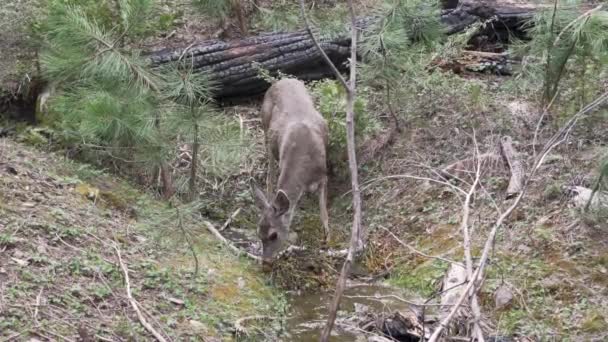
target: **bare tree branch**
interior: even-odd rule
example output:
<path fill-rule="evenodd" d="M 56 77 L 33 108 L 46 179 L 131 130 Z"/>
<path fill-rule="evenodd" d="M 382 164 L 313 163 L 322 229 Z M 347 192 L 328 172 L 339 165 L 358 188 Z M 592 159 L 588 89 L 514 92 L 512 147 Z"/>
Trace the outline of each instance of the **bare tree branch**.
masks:
<path fill-rule="evenodd" d="M 581 117 L 591 112 L 608 100 L 608 92 L 606 92 L 572 116 L 560 130 L 551 137 L 539 155 L 525 180 L 524 185 L 521 191 L 507 210 L 500 215 L 494 224 L 486 240 L 479 264 L 465 290 L 448 316 L 443 319 L 428 341 L 431 342 L 437 342 L 442 333 L 457 312 L 464 301 L 471 291 L 475 292 L 479 289 L 478 284 L 483 277 L 484 268 L 486 267 L 490 252 L 493 246 L 496 235 L 498 231 L 505 221 L 520 203 L 531 181 L 549 153 L 566 139 L 569 133 Z"/>
<path fill-rule="evenodd" d="M 361 203 L 356 155 L 354 116 L 354 104 L 356 93 L 357 39 L 358 32 L 357 30 L 355 13 L 353 1 L 349 0 L 348 3 L 351 20 L 351 48 L 350 71 L 350 85 L 347 85 L 343 78 L 340 78 L 347 92 L 346 120 L 347 134 L 347 148 L 353 200 L 353 222 L 351 230 L 351 238 L 347 256 L 342 268 L 336 287 L 335 293 L 329 310 L 328 319 L 320 338 L 320 342 L 327 342 L 334 324 L 346 283 L 347 278 L 356 253 L 362 251 L 364 247 L 361 225 Z M 323 52 L 326 59 L 337 74 L 336 76 L 340 76 L 335 67 Z M 303 0 L 299 1 L 304 15 L 305 15 Z M 307 28 L 312 37 L 309 26 L 307 24 Z"/>
<path fill-rule="evenodd" d="M 299 0 L 300 8 L 303 19 L 308 33 L 315 46 L 319 51 L 323 58 L 327 64 L 332 70 L 336 77 L 344 87 L 347 91 L 350 91 L 349 86 L 347 82 L 320 45 L 311 28 L 306 11 L 305 4 L 304 0 Z M 353 18 L 352 22 L 353 28 L 352 26 L 353 33 L 355 30 L 355 21 Z M 351 50 L 356 51 L 356 48 L 351 48 Z M 353 58 L 351 62 L 352 64 L 355 59 Z M 356 45 L 355 40 L 352 44 Z M 352 71 L 351 74 L 352 77 Z"/>
<path fill-rule="evenodd" d="M 463 235 L 463 244 L 467 276 L 467 280 L 471 282 L 473 271 L 473 265 L 471 251 L 471 240 L 469 228 L 470 205 L 472 201 L 472 198 L 480 181 L 482 159 L 481 161 L 477 140 L 474 133 L 473 138 L 475 147 L 476 169 L 475 179 L 465 199 L 463 206 L 463 215 L 461 224 L 461 228 Z M 485 341 L 480 324 L 481 316 L 481 311 L 476 292 L 470 292 L 470 302 L 474 317 L 474 332 L 479 342 L 483 342 Z"/>
<path fill-rule="evenodd" d="M 240 249 L 223 236 L 209 221 L 204 220 L 203 222 L 209 231 L 218 239 L 238 255 L 244 255 L 258 262 L 262 261 L 261 257 L 250 253 L 244 250 Z"/>
<path fill-rule="evenodd" d="M 141 325 L 150 333 L 154 336 L 157 341 L 162 342 L 168 341 L 157 331 L 152 326 L 145 318 L 140 310 L 137 302 L 132 295 L 130 281 L 128 273 L 128 269 L 124 263 L 119 249 L 116 243 L 112 246 L 114 248 L 121 268 L 123 272 L 125 282 L 125 286 L 127 294 L 127 298 L 136 313 Z"/>

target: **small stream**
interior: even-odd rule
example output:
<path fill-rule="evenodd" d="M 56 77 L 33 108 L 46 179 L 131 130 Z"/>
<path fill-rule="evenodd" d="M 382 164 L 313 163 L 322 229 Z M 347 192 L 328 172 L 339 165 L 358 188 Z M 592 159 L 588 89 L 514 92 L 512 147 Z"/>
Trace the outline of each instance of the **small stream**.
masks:
<path fill-rule="evenodd" d="M 367 341 L 367 334 L 348 322 L 355 314 L 355 306 L 361 304 L 369 307 L 370 311 L 376 313 L 400 311 L 405 311 L 411 309 L 408 304 L 393 298 L 373 298 L 394 295 L 403 298 L 403 293 L 397 289 L 377 284 L 351 284 L 345 292 L 341 304 L 338 316 L 330 341 L 335 342 L 358 341 Z M 326 322 L 329 304 L 333 295 L 333 291 L 323 293 L 293 294 L 289 296 L 290 312 L 287 320 L 286 333 L 282 336 L 284 341 L 303 342 L 315 341 L 319 339 L 320 334 Z"/>
<path fill-rule="evenodd" d="M 337 318 L 330 338 L 331 342 L 346 342 L 357 341 L 366 342 L 370 333 L 364 331 L 357 326 L 357 317 L 361 317 L 361 309 L 376 315 L 383 313 L 391 314 L 396 311 L 403 312 L 411 311 L 413 307 L 397 298 L 401 298 L 413 302 L 422 302 L 421 298 L 412 298 L 399 289 L 378 283 L 349 282 L 343 296 Z M 293 292 L 287 293 L 289 312 L 278 341 L 303 342 L 318 341 L 322 330 L 325 325 L 329 308 L 334 292 L 319 292 Z M 248 231 L 237 229 L 231 229 L 222 233 L 238 247 L 255 254 L 259 252 L 254 238 L 248 235 Z"/>

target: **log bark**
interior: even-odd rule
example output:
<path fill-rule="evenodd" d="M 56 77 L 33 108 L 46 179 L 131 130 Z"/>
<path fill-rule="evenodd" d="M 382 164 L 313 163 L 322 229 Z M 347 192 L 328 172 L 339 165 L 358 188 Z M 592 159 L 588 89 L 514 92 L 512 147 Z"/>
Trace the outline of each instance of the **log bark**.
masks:
<path fill-rule="evenodd" d="M 187 47 L 162 49 L 148 54 L 151 64 L 156 67 L 180 60 L 191 63 L 196 71 L 207 73 L 216 84 L 216 97 L 220 98 L 261 94 L 269 87 L 269 83 L 259 76 L 260 67 L 272 73 L 280 72 L 292 75 L 304 80 L 314 80 L 333 76 L 332 72 L 323 61 L 321 55 L 305 30 L 293 32 L 266 33 L 253 37 L 230 41 L 212 40 L 196 42 Z M 540 7 L 532 5 L 499 1 L 485 0 L 483 1 L 460 1 L 457 7 L 445 9 L 441 12 L 441 21 L 444 25 L 446 34 L 453 34 L 463 31 L 474 22 L 491 20 L 492 25 L 487 25 L 478 34 L 490 40 L 499 41 L 508 41 L 509 34 L 522 35 L 522 23 L 531 17 Z M 346 63 L 349 57 L 351 40 L 346 29 L 343 35 L 320 38 L 320 45 L 337 67 L 342 71 L 346 70 Z M 374 17 L 364 17 L 357 20 L 356 25 L 365 28 L 380 18 Z M 445 6 L 453 7 L 454 1 L 447 1 Z"/>

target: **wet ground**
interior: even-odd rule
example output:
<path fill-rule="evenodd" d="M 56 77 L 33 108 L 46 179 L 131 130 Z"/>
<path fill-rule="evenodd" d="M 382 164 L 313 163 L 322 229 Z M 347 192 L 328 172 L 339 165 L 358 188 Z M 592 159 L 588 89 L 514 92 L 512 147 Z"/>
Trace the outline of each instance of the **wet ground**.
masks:
<path fill-rule="evenodd" d="M 415 300 L 407 297 L 397 289 L 377 284 L 362 284 L 351 284 L 344 294 L 337 321 L 330 340 L 334 342 L 359 341 L 367 341 L 367 332 L 363 331 L 356 326 L 352 319 L 363 308 L 367 307 L 370 312 L 376 313 L 400 311 L 410 311 L 410 306 L 392 296 L 396 296 L 408 300 Z M 321 331 L 326 321 L 329 305 L 334 292 L 321 293 L 291 294 L 289 298 L 290 310 L 289 317 L 287 321 L 286 333 L 283 337 L 284 341 L 302 342 L 314 341 L 318 340 Z"/>

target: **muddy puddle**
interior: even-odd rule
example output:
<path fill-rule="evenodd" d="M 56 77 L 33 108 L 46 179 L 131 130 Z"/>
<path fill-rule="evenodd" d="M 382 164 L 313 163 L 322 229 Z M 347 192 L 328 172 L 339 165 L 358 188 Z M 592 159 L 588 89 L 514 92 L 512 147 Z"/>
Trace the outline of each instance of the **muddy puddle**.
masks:
<path fill-rule="evenodd" d="M 397 289 L 382 285 L 360 283 L 362 284 L 351 284 L 345 292 L 337 319 L 330 340 L 334 342 L 359 341 L 367 341 L 368 334 L 357 327 L 352 318 L 363 308 L 375 313 L 391 313 L 395 311 L 407 311 L 411 309 L 409 305 L 391 296 L 397 296 L 404 299 L 413 301 L 417 299 L 404 297 L 403 293 Z M 290 310 L 285 329 L 286 331 L 282 337 L 282 341 L 304 342 L 317 341 L 326 321 L 329 304 L 333 296 L 333 292 L 321 293 L 289 294 Z"/>
<path fill-rule="evenodd" d="M 399 298 L 412 302 L 423 302 L 421 298 L 413 298 L 399 289 L 378 283 L 367 283 L 350 281 L 344 294 L 330 341 L 335 342 L 367 341 L 370 333 L 358 327 L 361 318 L 369 314 L 376 316 L 383 314 L 389 315 L 397 311 L 402 312 L 412 312 L 413 308 Z M 276 341 L 305 342 L 318 341 L 322 330 L 326 322 L 329 306 L 333 296 L 333 290 L 324 291 L 320 290 L 316 291 L 314 285 L 313 288 L 308 287 L 305 291 L 288 291 L 286 294 L 289 306 L 287 317 L 283 322 L 279 336 L 270 339 Z M 239 229 L 232 229 L 221 232 L 236 245 L 240 248 L 254 254 L 259 254 L 260 245 L 250 231 Z M 305 282 L 307 278 L 311 278 L 315 276 L 314 272 L 307 269 L 296 277 L 295 281 Z M 293 256 L 290 262 L 303 265 L 302 260 L 308 260 L 311 255 L 305 256 Z M 287 269 L 286 272 L 300 272 L 297 266 L 292 269 Z M 290 288 L 298 288 L 297 284 L 291 283 Z M 361 265 L 354 265 L 354 269 L 359 269 Z M 341 259 L 335 267 L 341 266 Z M 339 268 L 331 270 L 335 273 Z M 275 268 L 279 266 L 275 264 Z"/>

